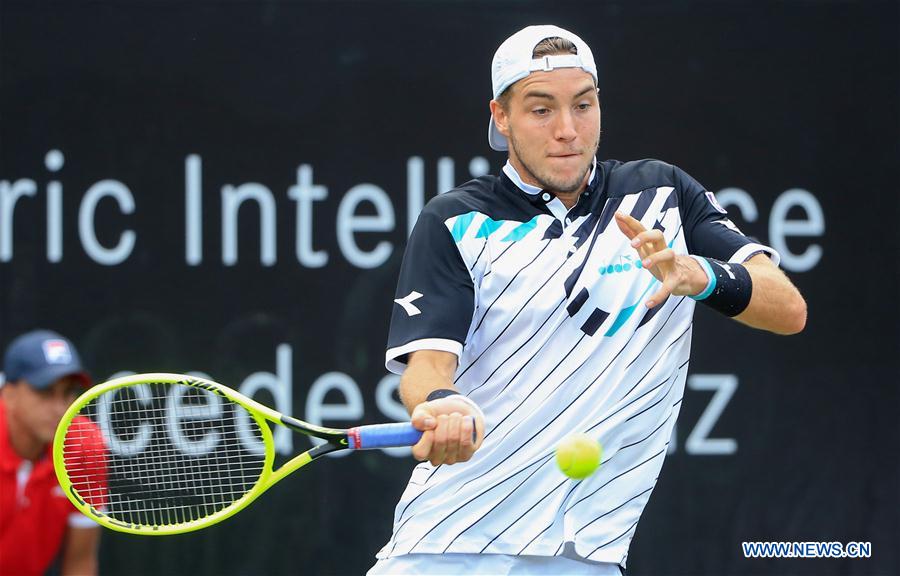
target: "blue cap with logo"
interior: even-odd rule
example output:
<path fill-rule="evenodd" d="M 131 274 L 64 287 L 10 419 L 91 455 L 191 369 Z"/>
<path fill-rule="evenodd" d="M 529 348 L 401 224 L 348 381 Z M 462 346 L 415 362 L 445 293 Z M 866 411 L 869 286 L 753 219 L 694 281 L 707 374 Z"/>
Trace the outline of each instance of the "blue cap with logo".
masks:
<path fill-rule="evenodd" d="M 4 358 L 4 369 L 6 381 L 10 382 L 24 380 L 36 389 L 45 389 L 61 378 L 71 376 L 78 378 L 85 387 L 91 384 L 90 376 L 82 367 L 79 355 L 70 341 L 58 333 L 47 330 L 35 330 L 19 336 L 8 346 Z"/>

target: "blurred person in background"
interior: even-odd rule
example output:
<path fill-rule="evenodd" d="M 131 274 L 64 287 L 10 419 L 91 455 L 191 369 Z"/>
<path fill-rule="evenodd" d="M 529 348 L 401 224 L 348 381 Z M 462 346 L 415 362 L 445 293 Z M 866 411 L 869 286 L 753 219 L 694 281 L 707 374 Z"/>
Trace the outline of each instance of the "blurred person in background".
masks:
<path fill-rule="evenodd" d="M 0 390 L 0 575 L 30 576 L 43 574 L 58 560 L 62 575 L 93 575 L 97 573 L 100 530 L 98 525 L 75 509 L 66 497 L 57 481 L 53 465 L 52 444 L 56 428 L 67 408 L 91 382 L 71 341 L 56 332 L 37 330 L 19 336 L 7 347 L 3 363 L 5 382 Z"/>

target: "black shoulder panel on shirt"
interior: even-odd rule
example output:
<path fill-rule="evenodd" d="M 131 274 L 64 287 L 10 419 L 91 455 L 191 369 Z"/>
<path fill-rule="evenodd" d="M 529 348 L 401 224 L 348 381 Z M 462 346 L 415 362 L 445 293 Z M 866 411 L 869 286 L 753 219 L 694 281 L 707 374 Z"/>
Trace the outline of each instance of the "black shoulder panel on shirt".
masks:
<path fill-rule="evenodd" d="M 436 216 L 443 221 L 458 215 L 474 211 L 484 214 L 495 220 L 529 221 L 534 215 L 547 213 L 526 198 L 524 193 L 504 185 L 503 178 L 489 175 L 469 181 L 431 199 L 422 210 Z"/>
<path fill-rule="evenodd" d="M 615 160 L 607 160 L 602 163 L 606 176 L 606 192 L 609 198 L 620 197 L 663 186 L 672 186 L 676 193 L 668 198 L 662 207 L 669 208 L 677 205 L 680 212 L 685 239 L 689 253 L 727 261 L 744 246 L 754 242 L 736 229 L 728 219 L 727 212 L 716 203 L 713 194 L 705 189 L 699 182 L 678 167 L 661 161 L 650 159 L 623 163 Z"/>
<path fill-rule="evenodd" d="M 606 183 L 606 193 L 608 197 L 620 197 L 639 192 L 653 187 L 670 186 L 676 187 L 677 168 L 670 164 L 654 159 L 645 159 L 636 161 L 624 162 L 613 160 L 606 160 L 601 163 L 605 173 Z"/>

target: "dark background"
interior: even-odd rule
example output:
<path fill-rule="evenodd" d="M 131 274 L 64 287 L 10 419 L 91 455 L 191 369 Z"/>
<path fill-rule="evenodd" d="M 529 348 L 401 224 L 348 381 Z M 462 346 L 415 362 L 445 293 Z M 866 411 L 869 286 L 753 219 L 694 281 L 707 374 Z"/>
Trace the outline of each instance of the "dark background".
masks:
<path fill-rule="evenodd" d="M 425 198 L 438 194 L 438 163 L 453 161 L 455 183 L 470 179 L 469 160 L 482 156 L 496 173 L 506 158 L 486 145 L 491 55 L 502 40 L 525 25 L 551 22 L 573 30 L 592 46 L 599 70 L 604 134 L 599 156 L 627 160 L 653 156 L 681 166 L 714 192 L 737 186 L 752 198 L 758 214 L 731 209 L 733 220 L 747 233 L 769 243 L 771 211 L 778 196 L 795 187 L 808 191 L 823 210 L 823 234 L 787 239 L 794 255 L 818 244 L 822 256 L 810 269 L 785 269 L 809 301 L 806 332 L 788 339 L 752 331 L 699 307 L 694 332 L 692 374 L 734 374 L 740 383 L 708 435 L 738 443 L 733 454 L 704 455 L 686 451 L 686 441 L 714 394 L 688 388 L 672 452 L 631 546 L 628 574 L 900 574 L 900 369 L 900 281 L 898 162 L 900 158 L 900 8 L 897 2 L 247 2 L 0 2 L 0 195 L 25 178 L 34 182 L 35 194 L 0 207 L 0 228 L 13 223 L 11 257 L 0 261 L 0 346 L 33 327 L 55 328 L 73 339 L 98 380 L 121 371 L 202 371 L 235 388 L 253 372 L 276 372 L 276 346 L 290 345 L 293 414 L 307 416 L 307 394 L 316 379 L 335 371 L 350 376 L 362 394 L 365 423 L 392 419 L 375 405 L 393 290 L 407 230 L 407 164 L 413 156 L 423 162 Z M 158 540 L 104 532 L 101 567 L 107 574 L 363 574 L 389 535 L 393 507 L 415 462 L 374 451 L 318 464 L 280 484 L 230 521 L 198 533 Z M 360 232 L 355 237 L 362 251 L 388 240 L 394 251 L 383 264 L 365 270 L 349 262 L 338 245 L 335 222 L 343 194 L 362 182 L 380 186 L 392 201 L 395 224 L 388 232 Z M 250 201 L 240 211 L 238 262 L 227 266 L 222 260 L 221 189 L 252 182 L 268 187 L 277 209 L 277 263 L 261 263 L 259 209 Z M 103 266 L 88 255 L 79 236 L 79 210 L 88 190 L 99 180 L 119 180 L 134 197 L 135 211 L 124 215 L 109 197 L 99 202 L 95 216 L 97 241 L 111 249 L 126 229 L 136 233 L 135 248 L 121 264 Z M 873 543 L 871 559 L 744 560 L 741 541 L 861 541 Z M 309 164 L 329 197 L 314 204 L 313 247 L 329 253 L 325 267 L 306 267 L 295 257 L 296 203 L 287 195 L 300 164 Z M 185 158 L 192 153 L 202 158 L 203 262 L 193 266 L 185 260 Z M 53 181 L 63 188 L 63 255 L 58 262 L 47 258 L 47 190 Z M 45 155 L 60 150 L 66 162 L 57 172 L 46 168 Z M 810 214 L 794 206 L 788 218 L 806 221 Z M 325 401 L 341 405 L 346 397 L 332 390 Z M 362 203 L 358 214 L 376 214 L 372 203 Z"/>

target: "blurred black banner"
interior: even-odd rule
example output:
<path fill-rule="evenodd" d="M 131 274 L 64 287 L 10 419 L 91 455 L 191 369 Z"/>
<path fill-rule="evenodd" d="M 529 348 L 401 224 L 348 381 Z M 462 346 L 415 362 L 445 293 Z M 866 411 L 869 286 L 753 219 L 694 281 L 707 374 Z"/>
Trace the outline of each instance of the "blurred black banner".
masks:
<path fill-rule="evenodd" d="M 396 277 L 408 231 L 425 201 L 476 175 L 499 170 L 506 158 L 486 145 L 491 56 L 503 38 L 527 24 L 555 23 L 579 33 L 593 48 L 599 69 L 604 132 L 599 155 L 624 160 L 653 157 L 677 164 L 715 192 L 741 229 L 780 250 L 783 268 L 809 300 L 809 322 L 803 335 L 784 338 L 752 331 L 700 307 L 696 315 L 691 376 L 668 462 L 637 531 L 629 558 L 629 574 L 900 574 L 900 369 L 900 256 L 898 166 L 900 155 L 900 11 L 896 2 L 415 2 L 3 2 L 0 6 L 0 346 L 31 327 L 55 328 L 73 339 L 99 381 L 126 371 L 200 372 L 303 419 L 335 426 L 404 419 L 394 377 L 383 368 L 383 354 Z M 109 574 L 363 574 L 389 535 L 393 509 L 414 463 L 405 450 L 329 459 L 285 480 L 236 517 L 202 533 L 159 539 L 104 533 L 101 570 Z M 743 541 L 871 542 L 869 559 L 744 559 Z M 306 438 L 279 436 L 282 456 L 308 448 Z"/>

